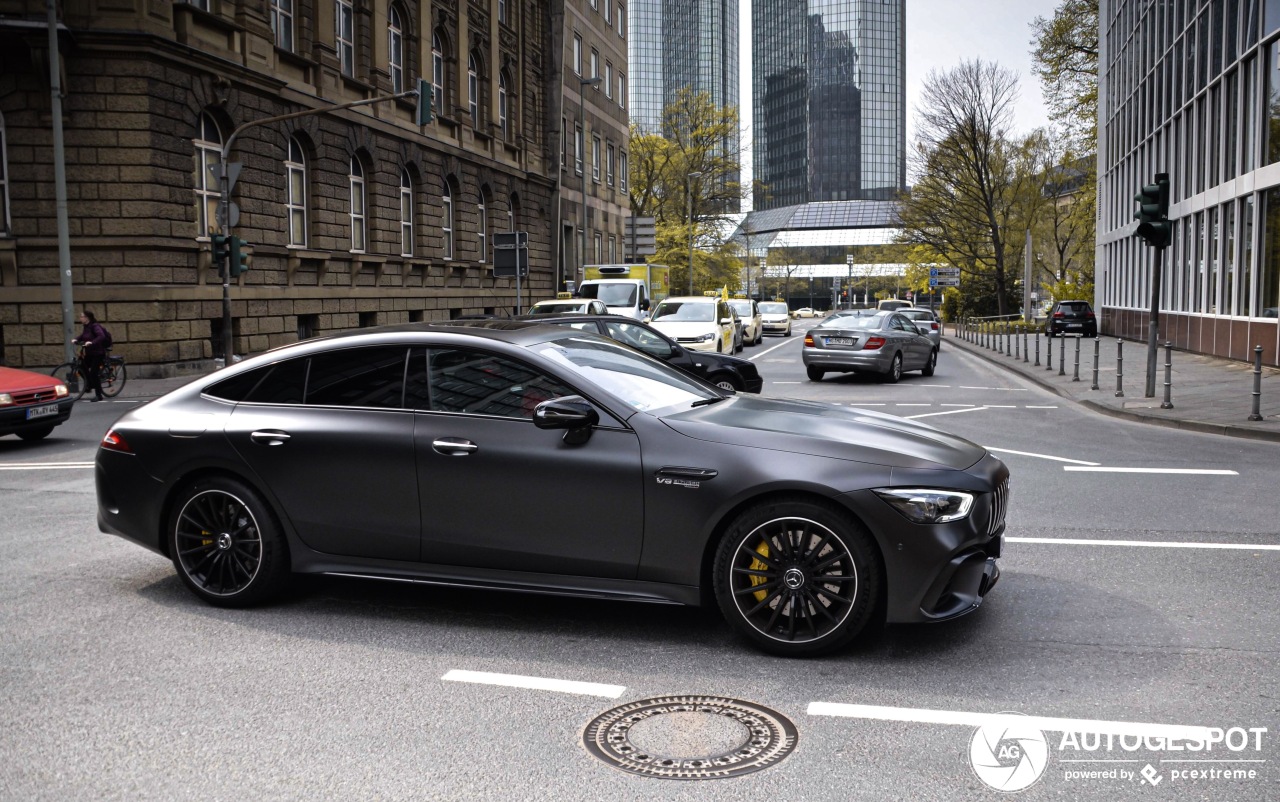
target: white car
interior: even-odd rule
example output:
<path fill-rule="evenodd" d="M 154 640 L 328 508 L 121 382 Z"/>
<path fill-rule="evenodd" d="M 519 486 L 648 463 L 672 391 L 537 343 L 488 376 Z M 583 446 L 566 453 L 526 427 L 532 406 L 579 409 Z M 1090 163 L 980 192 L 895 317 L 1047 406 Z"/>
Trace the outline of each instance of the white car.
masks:
<path fill-rule="evenodd" d="M 782 302 L 762 302 L 757 305 L 761 315 L 762 333 L 779 334 L 787 337 L 791 336 L 791 320 L 786 304 Z"/>
<path fill-rule="evenodd" d="M 602 301 L 592 299 L 572 298 L 546 300 L 535 303 L 528 311 L 529 315 L 547 315 L 571 313 L 586 314 L 609 314 L 609 310 Z"/>
<path fill-rule="evenodd" d="M 736 324 L 731 310 L 725 301 L 718 297 L 700 296 L 666 298 L 657 304 L 651 312 L 650 324 L 688 349 L 729 354 L 733 353 Z"/>
<path fill-rule="evenodd" d="M 760 344 L 763 338 L 763 327 L 762 316 L 758 305 L 754 300 L 743 298 L 735 298 L 728 301 L 743 323 L 744 329 L 743 344 L 749 346 Z"/>
<path fill-rule="evenodd" d="M 816 312 L 811 308 L 805 307 L 796 310 L 794 314 L 796 318 L 812 318 L 816 316 Z"/>

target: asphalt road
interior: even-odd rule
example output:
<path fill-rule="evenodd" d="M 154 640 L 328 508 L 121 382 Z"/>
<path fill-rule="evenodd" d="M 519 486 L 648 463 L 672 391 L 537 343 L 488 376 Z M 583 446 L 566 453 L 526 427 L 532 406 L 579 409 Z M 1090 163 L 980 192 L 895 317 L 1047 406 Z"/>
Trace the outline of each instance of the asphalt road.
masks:
<path fill-rule="evenodd" d="M 203 605 L 181 586 L 166 560 L 96 530 L 90 463 L 98 439 L 126 403 L 79 404 L 71 421 L 42 444 L 0 438 L 0 667 L 0 797 L 7 799 L 776 799 L 780 800 L 1177 799 L 1280 799 L 1279 628 L 1274 580 L 1280 573 L 1280 528 L 1276 520 L 1277 445 L 1152 427 L 1091 414 L 945 344 L 934 378 L 910 374 L 895 386 L 853 376 L 808 383 L 799 362 L 800 335 L 746 349 L 766 379 L 765 393 L 862 406 L 911 417 L 970 438 L 1005 458 L 1014 476 L 1002 581 L 975 615 L 945 625 L 893 627 L 837 657 L 799 661 L 765 657 L 736 640 L 712 611 L 523 596 L 323 578 L 308 579 L 284 602 L 256 610 L 224 611 Z M 797 751 L 775 766 L 738 778 L 687 782 L 629 776 L 596 761 L 581 744 L 589 720 L 617 704 L 665 694 L 717 694 L 765 705 L 793 720 L 799 733 Z M 1004 712 L 1077 721 L 1104 731 L 1146 722 L 1170 738 L 1078 748 L 1040 718 L 1048 755 L 1040 781 L 1017 794 L 1000 793 L 979 778 L 969 759 L 975 715 Z M 457 670 L 617 686 L 602 695 L 447 680 Z M 1178 726 L 1236 729 L 1261 747 L 1193 749 Z M 1254 772 L 1253 779 L 1221 779 L 1222 771 Z M 1082 779 L 1068 772 L 1116 774 Z"/>

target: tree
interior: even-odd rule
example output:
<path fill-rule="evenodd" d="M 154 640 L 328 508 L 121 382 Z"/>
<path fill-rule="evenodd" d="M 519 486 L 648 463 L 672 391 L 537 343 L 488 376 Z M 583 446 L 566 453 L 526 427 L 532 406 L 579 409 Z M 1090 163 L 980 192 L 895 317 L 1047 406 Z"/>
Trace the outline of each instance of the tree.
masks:
<path fill-rule="evenodd" d="M 722 211 L 743 196 L 739 182 L 741 149 L 730 150 L 738 138 L 739 121 L 736 106 L 716 107 L 709 93 L 683 88 L 665 109 L 661 132 L 644 131 L 633 124 L 629 144 L 629 193 L 632 215 L 655 218 L 656 253 L 652 261 L 672 266 L 671 284 L 675 289 L 689 286 L 690 242 L 694 242 L 694 289 L 737 284 L 743 261 L 720 224 Z"/>
<path fill-rule="evenodd" d="M 1037 16 L 1033 22 L 1032 57 L 1051 117 L 1078 153 L 1094 152 L 1096 145 L 1099 41 L 1099 0 L 1062 0 L 1050 20 Z"/>
<path fill-rule="evenodd" d="M 1034 158 L 1041 141 L 1038 134 L 1016 142 L 1008 134 L 1019 89 L 1016 74 L 996 64 L 974 59 L 945 72 L 932 71 L 925 80 L 913 157 L 919 180 L 901 200 L 899 210 L 905 244 L 926 247 L 957 268 L 966 279 L 966 295 L 971 289 L 990 296 L 997 313 L 1004 316 L 1011 305 L 1016 274 L 1009 266 L 1013 256 L 1021 252 L 1025 227 L 1031 223 L 1042 200 Z"/>

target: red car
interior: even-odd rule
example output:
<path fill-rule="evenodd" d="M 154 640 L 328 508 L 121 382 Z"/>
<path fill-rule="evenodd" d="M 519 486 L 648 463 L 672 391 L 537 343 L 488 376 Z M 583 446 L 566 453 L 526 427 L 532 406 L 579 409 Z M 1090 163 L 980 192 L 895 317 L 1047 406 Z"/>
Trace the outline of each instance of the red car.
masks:
<path fill-rule="evenodd" d="M 15 434 L 25 440 L 39 440 L 49 435 L 55 427 L 69 418 L 75 400 L 69 395 L 67 386 L 60 380 L 44 374 L 0 366 L 0 436 Z"/>

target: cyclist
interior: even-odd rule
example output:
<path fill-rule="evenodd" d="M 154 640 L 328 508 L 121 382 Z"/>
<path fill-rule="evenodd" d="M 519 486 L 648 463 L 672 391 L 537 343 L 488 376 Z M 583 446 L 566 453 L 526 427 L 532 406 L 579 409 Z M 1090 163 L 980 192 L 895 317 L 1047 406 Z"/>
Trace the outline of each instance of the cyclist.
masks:
<path fill-rule="evenodd" d="M 88 388 L 94 390 L 95 396 L 89 401 L 94 402 L 103 400 L 100 372 L 105 361 L 107 345 L 110 341 L 110 337 L 103 326 L 97 322 L 95 314 L 90 309 L 84 309 L 78 318 L 84 327 L 80 336 L 71 343 L 84 346 L 84 355 L 83 366 Z"/>

